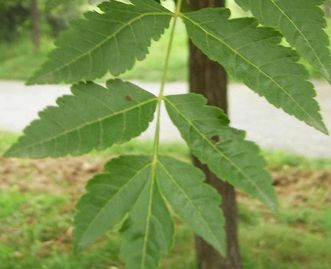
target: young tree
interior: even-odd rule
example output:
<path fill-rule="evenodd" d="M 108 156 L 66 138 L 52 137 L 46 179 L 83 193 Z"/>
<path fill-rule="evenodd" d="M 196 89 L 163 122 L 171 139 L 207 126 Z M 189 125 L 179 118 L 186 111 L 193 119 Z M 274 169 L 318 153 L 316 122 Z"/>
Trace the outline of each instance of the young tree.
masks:
<path fill-rule="evenodd" d="M 165 104 L 168 113 L 197 160 L 208 167 L 211 173 L 235 187 L 261 200 L 273 211 L 277 211 L 277 203 L 271 177 L 266 170 L 266 165 L 256 144 L 245 140 L 245 132 L 230 127 L 226 114 L 220 108 L 206 104 L 207 100 L 199 94 L 165 95 L 164 91 L 176 25 L 179 19 L 183 20 L 192 43 L 210 59 L 219 64 L 272 104 L 323 133 L 328 134 L 315 99 L 315 90 L 304 67 L 297 62 L 299 58 L 294 48 L 330 81 L 331 59 L 328 47 L 328 39 L 324 31 L 325 23 L 320 6 L 321 0 L 309 1 L 301 0 L 236 0 L 240 5 L 251 10 L 255 18 L 230 19 L 230 10 L 223 8 L 207 8 L 191 11 L 182 9 L 182 1 L 178 0 L 175 11 L 170 11 L 155 1 L 147 0 L 131 0 L 130 3 L 107 1 L 100 5 L 101 12 L 89 12 L 58 39 L 57 46 L 41 69 L 29 80 L 28 84 L 61 83 L 74 83 L 71 95 L 58 99 L 56 107 L 50 107 L 40 113 L 40 118 L 34 122 L 24 131 L 24 135 L 6 153 L 6 157 L 19 157 L 40 158 L 83 154 L 95 149 L 100 150 L 129 140 L 143 132 L 156 113 L 156 124 L 153 150 L 149 156 L 122 156 L 107 163 L 103 173 L 93 178 L 87 185 L 87 192 L 78 203 L 75 220 L 74 243 L 78 249 L 91 243 L 110 229 L 121 227 L 122 243 L 121 253 L 128 269 L 150 269 L 157 268 L 161 258 L 167 254 L 173 242 L 174 226 L 170 212 L 174 212 L 219 253 L 226 257 L 228 243 L 225 236 L 223 211 L 219 208 L 221 197 L 217 191 L 204 182 L 205 174 L 190 164 L 159 154 L 160 136 L 161 104 Z M 105 88 L 91 81 L 103 76 L 108 72 L 116 76 L 132 68 L 137 60 L 142 60 L 147 54 L 151 40 L 158 40 L 171 21 L 171 25 L 168 49 L 165 53 L 164 67 L 159 95 L 155 96 L 133 84 L 117 79 L 108 81 Z M 286 48 L 280 44 L 282 37 L 281 32 L 294 49 Z M 301 20 L 303 1 L 305 5 L 305 20 Z M 221 76 L 225 76 L 224 71 L 218 71 Z M 259 23 L 276 29 L 260 26 Z M 236 256 L 237 266 L 241 266 Z"/>

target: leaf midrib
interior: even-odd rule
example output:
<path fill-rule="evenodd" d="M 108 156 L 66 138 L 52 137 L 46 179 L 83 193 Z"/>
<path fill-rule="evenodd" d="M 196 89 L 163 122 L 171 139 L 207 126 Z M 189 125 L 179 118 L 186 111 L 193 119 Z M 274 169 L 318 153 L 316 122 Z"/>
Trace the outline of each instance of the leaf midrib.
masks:
<path fill-rule="evenodd" d="M 200 24 L 192 20 L 184 14 L 183 13 L 182 17 L 187 20 L 191 23 L 196 27 L 201 29 L 205 34 L 210 36 L 212 37 L 221 43 L 229 49 L 235 54 L 242 58 L 242 59 L 261 73 L 272 82 L 293 101 L 302 112 L 310 118 L 313 122 L 317 123 L 318 124 L 314 127 L 321 126 L 320 125 L 313 116 L 312 116 L 294 99 L 287 91 L 284 87 L 283 87 L 269 75 L 263 71 L 263 70 L 253 63 L 243 55 L 236 50 L 234 49 L 220 38 L 213 34 L 213 33 L 209 32 L 203 28 Z M 318 130 L 322 128 L 318 127 Z"/>
<path fill-rule="evenodd" d="M 21 152 L 39 145 L 50 142 L 51 141 L 67 135 L 73 132 L 77 132 L 80 133 L 79 130 L 84 128 L 90 125 L 96 124 L 96 123 L 104 121 L 121 114 L 124 114 L 130 111 L 148 104 L 153 102 L 157 100 L 156 97 L 151 98 L 153 99 L 147 100 L 145 101 L 136 105 L 117 112 L 97 119 L 83 124 L 75 128 L 67 130 L 55 136 L 51 136 L 44 140 L 39 141 L 35 143 L 30 144 L 24 147 L 19 147 L 19 149 L 17 150 L 12 151 L 10 155 L 15 154 L 15 152 Z"/>
<path fill-rule="evenodd" d="M 274 208 L 274 204 L 272 200 L 268 199 L 270 198 L 264 194 L 264 193 L 249 175 L 248 175 L 238 166 L 221 151 L 204 135 L 193 123 L 193 122 L 184 115 L 176 106 L 176 105 L 167 98 L 165 98 L 166 102 L 168 102 L 177 112 L 189 125 L 193 127 L 196 131 L 203 139 L 207 141 L 207 142 L 214 150 L 225 158 L 230 164 L 232 166 L 250 182 L 258 191 L 261 196 L 259 197 L 263 197 L 265 202 L 267 202 L 268 206 L 272 208 Z"/>
<path fill-rule="evenodd" d="M 58 72 L 63 69 L 69 66 L 83 58 L 89 55 L 109 41 L 114 38 L 116 38 L 119 33 L 127 27 L 131 27 L 132 24 L 137 21 L 147 16 L 171 16 L 172 18 L 173 14 L 171 12 L 167 13 L 168 12 L 149 12 L 140 15 L 132 19 L 128 22 L 117 29 L 114 33 L 110 35 L 95 46 L 68 62 L 61 65 L 57 68 L 53 69 L 50 71 L 40 76 L 35 77 L 33 80 L 40 79 L 44 78 L 53 73 Z"/>
<path fill-rule="evenodd" d="M 147 244 L 150 233 L 150 225 L 152 214 L 152 205 L 153 201 L 154 189 L 156 173 L 155 166 L 154 162 L 150 164 L 151 166 L 151 176 L 149 190 L 148 202 L 148 206 L 146 220 L 145 232 L 143 240 L 142 259 L 141 258 L 140 268 L 145 268 L 145 262 L 147 254 Z"/>

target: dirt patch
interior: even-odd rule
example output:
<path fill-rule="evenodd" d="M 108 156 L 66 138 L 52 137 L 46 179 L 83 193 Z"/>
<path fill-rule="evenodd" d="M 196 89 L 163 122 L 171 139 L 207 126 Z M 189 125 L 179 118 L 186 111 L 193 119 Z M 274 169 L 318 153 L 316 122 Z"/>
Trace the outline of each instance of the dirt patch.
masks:
<path fill-rule="evenodd" d="M 272 175 L 274 180 L 274 184 L 276 188 L 278 194 L 282 199 L 286 199 L 289 205 L 295 206 L 305 204 L 309 204 L 309 206 L 319 207 L 319 205 L 331 202 L 331 169 L 323 170 L 310 170 L 299 168 L 285 167 L 281 169 L 276 171 L 272 171 Z"/>
<path fill-rule="evenodd" d="M 35 160 L 28 160 L 8 159 L 0 158 L 0 190 L 4 191 L 14 188 L 21 192 L 38 193 L 45 193 L 60 194 L 65 191 L 74 195 L 81 193 L 86 182 L 96 174 L 101 172 L 104 164 L 105 160 L 100 158 L 84 157 L 75 158 L 69 157 L 67 158 Z"/>
<path fill-rule="evenodd" d="M 35 160 L 35 161 L 28 160 L 8 159 L 0 158 L 0 190 L 4 191 L 9 189 L 16 188 L 21 192 L 38 193 L 45 193 L 60 194 L 64 192 L 72 194 L 74 200 L 82 194 L 85 183 L 96 174 L 101 172 L 106 158 L 85 156 L 85 157 Z M 291 205 L 301 205 L 307 203 L 314 206 L 314 197 L 316 197 L 316 206 L 322 202 L 331 202 L 331 169 L 327 170 L 309 170 L 301 168 L 285 167 L 271 172 L 273 177 L 276 190 L 281 199 L 285 199 Z"/>

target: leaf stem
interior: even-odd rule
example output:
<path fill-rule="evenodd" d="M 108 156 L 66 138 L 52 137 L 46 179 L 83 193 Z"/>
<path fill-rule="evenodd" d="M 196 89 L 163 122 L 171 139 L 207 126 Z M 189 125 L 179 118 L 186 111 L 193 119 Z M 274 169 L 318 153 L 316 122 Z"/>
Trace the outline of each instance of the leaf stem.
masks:
<path fill-rule="evenodd" d="M 180 12 L 182 3 L 183 0 L 178 0 L 177 2 L 173 20 L 171 28 L 170 36 L 164 63 L 163 71 L 160 88 L 157 105 L 157 117 L 155 131 L 153 149 L 153 164 L 156 164 L 159 153 L 160 132 L 161 114 L 161 107 L 164 96 L 165 85 L 167 80 L 171 51 L 172 49 L 175 32 L 177 21 L 180 16 Z"/>

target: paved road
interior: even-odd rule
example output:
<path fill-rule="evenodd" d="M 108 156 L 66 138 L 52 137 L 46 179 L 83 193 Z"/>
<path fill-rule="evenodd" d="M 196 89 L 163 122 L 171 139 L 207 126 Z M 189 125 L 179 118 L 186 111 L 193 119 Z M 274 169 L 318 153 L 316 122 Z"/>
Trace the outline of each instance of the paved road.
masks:
<path fill-rule="evenodd" d="M 268 104 L 264 99 L 258 96 L 241 84 L 231 84 L 229 93 L 230 115 L 232 122 L 232 126 L 246 130 L 249 138 L 257 143 L 264 148 L 285 150 L 310 156 L 323 157 L 331 157 L 331 138 L 320 133 L 284 113 Z M 12 82 L 2 81 L 0 84 L 0 129 L 19 132 L 31 121 L 37 117 L 37 112 L 47 106 L 55 104 L 56 98 L 64 94 L 70 94 L 69 86 L 40 86 L 26 87 L 20 82 Z M 315 84 L 318 91 L 318 99 L 321 104 L 322 113 L 325 119 L 327 126 L 331 131 L 331 86 L 326 84 L 316 82 Z M 163 111 L 162 115 L 162 137 L 163 141 L 172 141 L 181 139 L 177 131 Z M 185 93 L 188 86 L 184 83 L 168 83 L 166 90 L 167 94 Z M 152 83 L 135 82 L 155 94 L 158 90 L 158 84 Z M 146 139 L 153 137 L 153 125 L 141 136 Z"/>

